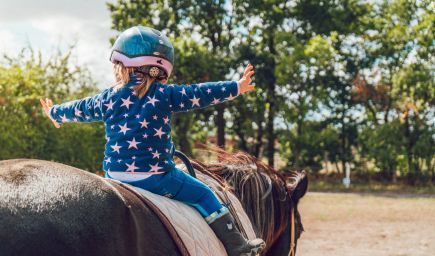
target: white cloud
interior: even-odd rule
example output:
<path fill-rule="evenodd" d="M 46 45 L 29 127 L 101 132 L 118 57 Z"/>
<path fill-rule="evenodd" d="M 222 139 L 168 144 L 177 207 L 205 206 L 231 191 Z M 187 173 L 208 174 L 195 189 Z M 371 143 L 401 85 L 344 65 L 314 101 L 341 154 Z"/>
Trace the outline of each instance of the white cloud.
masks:
<path fill-rule="evenodd" d="M 3 50 L 4 54 L 13 49 L 19 44 L 19 40 L 18 39 L 14 33 L 8 30 L 2 29 L 4 30 L 0 30 L 0 36 L 1 40 L 0 41 L 0 54 Z"/>
<path fill-rule="evenodd" d="M 10 55 L 14 55 L 19 52 L 22 48 L 29 45 L 36 49 L 41 51 L 45 56 L 49 56 L 58 48 L 65 50 L 74 43 L 75 47 L 73 57 L 75 62 L 80 65 L 86 65 L 91 71 L 93 76 L 101 88 L 107 87 L 113 81 L 112 74 L 112 65 L 108 59 L 111 47 L 108 39 L 116 34 L 111 29 L 111 22 L 109 12 L 103 0 L 93 1 L 78 0 L 76 1 L 56 1 L 52 0 L 34 1 L 13 1 L 0 0 L 0 39 L 0 54 L 6 53 Z"/>

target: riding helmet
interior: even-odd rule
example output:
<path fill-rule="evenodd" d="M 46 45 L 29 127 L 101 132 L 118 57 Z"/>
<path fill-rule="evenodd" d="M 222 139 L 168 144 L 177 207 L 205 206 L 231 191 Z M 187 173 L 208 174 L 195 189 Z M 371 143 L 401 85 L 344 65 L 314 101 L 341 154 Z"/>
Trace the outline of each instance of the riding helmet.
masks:
<path fill-rule="evenodd" d="M 134 26 L 122 32 L 115 42 L 112 48 L 110 59 L 113 63 L 121 62 L 126 67 L 131 67 L 140 68 L 140 71 L 148 73 L 151 77 L 162 77 L 169 78 L 173 68 L 174 58 L 174 49 L 170 41 L 164 34 L 157 30 L 149 27 L 141 26 Z"/>

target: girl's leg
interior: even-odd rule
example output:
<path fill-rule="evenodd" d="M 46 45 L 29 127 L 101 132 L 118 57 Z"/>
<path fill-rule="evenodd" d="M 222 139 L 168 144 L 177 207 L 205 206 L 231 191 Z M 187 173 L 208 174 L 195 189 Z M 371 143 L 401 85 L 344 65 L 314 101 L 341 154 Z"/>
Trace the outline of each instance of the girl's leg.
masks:
<path fill-rule="evenodd" d="M 214 192 L 206 185 L 200 181 L 181 171 L 176 169 L 163 178 L 159 187 L 161 193 L 167 196 L 186 203 L 196 208 L 206 220 L 212 229 L 223 244 L 229 256 L 250 255 L 255 255 L 261 251 L 265 246 L 264 240 L 260 239 L 246 240 L 237 228 L 234 220 L 227 208 L 221 205 Z"/>
<path fill-rule="evenodd" d="M 246 240 L 237 229 L 233 218 L 226 207 L 222 206 L 213 191 L 207 185 L 185 173 L 180 170 L 176 169 L 167 173 L 160 175 L 154 175 L 146 179 L 134 182 L 128 182 L 128 184 L 142 188 L 158 194 L 184 202 L 196 208 L 205 219 L 217 236 L 222 242 L 229 256 L 237 256 L 243 254 L 250 255 L 259 253 L 266 245 L 262 239 Z M 111 177 L 106 175 L 107 178 Z"/>
<path fill-rule="evenodd" d="M 216 218 L 228 212 L 227 208 L 221 205 L 214 192 L 205 184 L 182 171 L 177 169 L 175 169 L 163 177 L 159 185 L 154 192 L 158 194 L 163 195 L 188 204 L 192 206 L 199 211 L 200 214 L 210 223 Z"/>

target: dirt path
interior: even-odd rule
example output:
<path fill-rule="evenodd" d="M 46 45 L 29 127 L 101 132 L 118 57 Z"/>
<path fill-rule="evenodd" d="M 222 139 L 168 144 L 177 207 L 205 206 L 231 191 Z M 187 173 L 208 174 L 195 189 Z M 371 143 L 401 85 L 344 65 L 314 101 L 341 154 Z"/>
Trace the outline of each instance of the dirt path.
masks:
<path fill-rule="evenodd" d="M 431 256 L 435 255 L 435 198 L 409 197 L 400 196 L 394 197 L 375 195 L 348 194 L 342 193 L 309 193 L 301 200 L 300 209 L 305 230 L 298 244 L 298 256 L 334 255 L 339 256 L 368 256 L 386 255 L 403 256 Z"/>

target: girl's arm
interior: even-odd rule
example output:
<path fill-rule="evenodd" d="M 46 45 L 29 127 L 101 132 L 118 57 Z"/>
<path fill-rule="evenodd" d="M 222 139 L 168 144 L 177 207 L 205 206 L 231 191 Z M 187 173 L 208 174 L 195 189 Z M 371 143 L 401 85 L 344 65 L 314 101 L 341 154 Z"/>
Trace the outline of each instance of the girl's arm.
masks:
<path fill-rule="evenodd" d="M 187 111 L 193 109 L 202 108 L 224 102 L 228 100 L 232 100 L 237 96 L 247 91 L 253 90 L 254 86 L 249 84 L 254 73 L 253 66 L 249 64 L 245 70 L 244 75 L 239 81 L 231 81 L 209 82 L 197 84 L 185 85 L 169 85 L 165 86 L 165 91 L 168 100 L 170 110 L 174 112 Z"/>
<path fill-rule="evenodd" d="M 91 97 L 87 97 L 83 99 L 77 100 L 72 101 L 57 105 L 53 105 L 52 100 L 46 99 L 45 103 L 42 99 L 41 102 L 45 112 L 52 121 L 57 128 L 61 124 L 67 122 L 92 122 L 99 121 L 103 120 L 104 113 L 103 108 L 106 109 L 110 107 L 110 104 L 104 104 L 110 89 L 107 89 L 99 94 L 95 95 Z"/>

